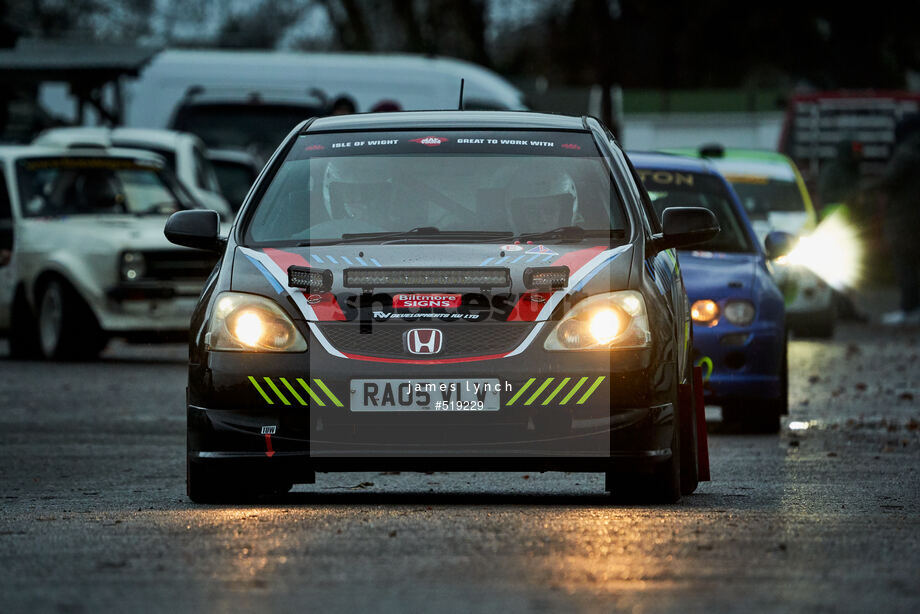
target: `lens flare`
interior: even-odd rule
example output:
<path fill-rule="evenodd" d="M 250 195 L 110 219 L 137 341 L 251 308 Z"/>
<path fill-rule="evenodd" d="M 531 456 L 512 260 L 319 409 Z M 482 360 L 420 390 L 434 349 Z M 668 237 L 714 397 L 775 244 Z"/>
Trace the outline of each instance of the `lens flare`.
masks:
<path fill-rule="evenodd" d="M 802 266 L 811 270 L 829 285 L 838 290 L 851 287 L 858 281 L 862 256 L 862 246 L 855 230 L 847 221 L 841 211 L 837 210 L 823 220 L 811 234 L 802 237 L 790 253 L 781 259 L 780 263 Z"/>
<path fill-rule="evenodd" d="M 612 309 L 601 309 L 591 316 L 589 327 L 589 331 L 598 343 L 606 343 L 614 339 L 621 331 L 621 320 L 618 314 Z"/>
<path fill-rule="evenodd" d="M 236 318 L 233 330 L 234 336 L 242 343 L 249 346 L 256 346 L 263 335 L 264 329 L 262 321 L 258 314 L 249 311 L 241 314 Z"/>

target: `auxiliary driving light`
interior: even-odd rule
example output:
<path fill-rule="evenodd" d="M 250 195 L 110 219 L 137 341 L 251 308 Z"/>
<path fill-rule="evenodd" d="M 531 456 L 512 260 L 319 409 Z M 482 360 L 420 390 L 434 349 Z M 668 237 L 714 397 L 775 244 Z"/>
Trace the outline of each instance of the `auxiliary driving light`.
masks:
<path fill-rule="evenodd" d="M 352 288 L 384 288 L 388 287 L 409 288 L 451 288 L 462 287 L 487 288 L 511 286 L 510 269 L 495 267 L 477 267 L 475 268 L 405 268 L 345 269 L 344 274 L 344 286 Z"/>
<path fill-rule="evenodd" d="M 294 288 L 299 288 L 306 289 L 315 294 L 328 292 L 331 288 L 333 283 L 333 276 L 332 271 L 325 269 L 315 269 L 311 267 L 305 267 L 293 265 L 287 268 L 288 274 L 288 286 Z"/>
<path fill-rule="evenodd" d="M 564 289 L 568 284 L 570 272 L 568 266 L 558 266 L 554 267 L 529 267 L 524 271 L 523 276 L 524 285 L 527 289 L 540 290 L 553 290 Z"/>
<path fill-rule="evenodd" d="M 801 266 L 808 268 L 829 285 L 838 290 L 851 287 L 859 281 L 862 262 L 862 244 L 855 228 L 847 220 L 841 210 L 837 209 L 824 219 L 810 235 L 801 237 L 790 253 L 777 260 L 778 264 L 785 264 Z"/>

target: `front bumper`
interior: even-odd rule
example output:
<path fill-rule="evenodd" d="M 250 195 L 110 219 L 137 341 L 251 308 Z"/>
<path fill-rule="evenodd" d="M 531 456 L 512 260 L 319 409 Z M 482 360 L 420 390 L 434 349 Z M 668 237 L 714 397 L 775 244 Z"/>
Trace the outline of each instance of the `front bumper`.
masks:
<path fill-rule="evenodd" d="M 694 325 L 694 364 L 703 367 L 704 385 L 704 397 L 708 403 L 716 404 L 730 400 L 757 398 L 771 399 L 780 397 L 783 393 L 781 377 L 783 354 L 785 341 L 783 332 L 777 325 L 767 322 L 756 322 L 748 327 L 736 327 L 721 321 L 717 326 L 710 328 Z"/>
<path fill-rule="evenodd" d="M 110 288 L 100 300 L 93 305 L 95 314 L 101 327 L 105 331 L 117 334 L 171 332 L 184 332 L 188 330 L 191 317 L 197 304 L 202 284 L 140 283 L 124 283 Z"/>
<path fill-rule="evenodd" d="M 448 364 L 404 364 L 337 358 L 325 352 L 313 337 L 306 354 L 249 354 L 209 352 L 206 364 L 190 366 L 189 413 L 189 459 L 199 462 L 249 462 L 270 457 L 274 463 L 298 458 L 316 470 L 413 468 L 433 471 L 435 467 L 495 470 L 520 468 L 606 470 L 612 461 L 625 464 L 654 463 L 669 458 L 674 418 L 674 363 L 656 363 L 650 350 L 611 352 L 545 352 L 539 343 L 515 357 Z M 352 411 L 351 382 L 356 379 L 410 380 L 455 381 L 498 379 L 501 384 L 497 411 Z"/>

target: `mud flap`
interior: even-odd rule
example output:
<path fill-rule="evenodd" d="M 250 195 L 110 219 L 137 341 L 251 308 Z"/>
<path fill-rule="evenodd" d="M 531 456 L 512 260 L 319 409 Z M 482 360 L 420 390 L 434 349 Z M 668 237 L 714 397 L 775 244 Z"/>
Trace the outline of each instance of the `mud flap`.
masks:
<path fill-rule="evenodd" d="M 702 368 L 698 366 L 693 368 L 693 389 L 695 397 L 693 405 L 695 409 L 696 416 L 698 464 L 699 481 L 711 481 L 707 431 L 705 413 L 705 403 L 703 393 L 703 385 Z"/>

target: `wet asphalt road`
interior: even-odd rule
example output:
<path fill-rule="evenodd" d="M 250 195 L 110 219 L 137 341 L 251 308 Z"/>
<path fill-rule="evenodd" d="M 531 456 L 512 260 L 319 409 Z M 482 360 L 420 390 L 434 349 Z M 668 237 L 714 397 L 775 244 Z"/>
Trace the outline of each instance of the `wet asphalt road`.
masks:
<path fill-rule="evenodd" d="M 843 326 L 833 342 L 794 341 L 791 345 L 791 412 L 779 437 L 728 434 L 711 424 L 712 481 L 676 506 L 622 507 L 607 502 L 601 476 L 582 474 L 319 474 L 316 486 L 300 486 L 283 500 L 258 506 L 195 506 L 184 497 L 184 347 L 112 346 L 101 362 L 83 365 L 22 363 L 0 358 L 0 611 L 9 612 L 321 610 L 410 611 L 610 611 L 615 608 L 636 612 L 802 611 L 920 612 L 920 330 L 892 332 L 864 325 Z M 790 430 L 792 421 L 808 425 L 806 430 Z"/>

